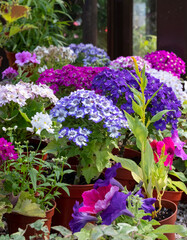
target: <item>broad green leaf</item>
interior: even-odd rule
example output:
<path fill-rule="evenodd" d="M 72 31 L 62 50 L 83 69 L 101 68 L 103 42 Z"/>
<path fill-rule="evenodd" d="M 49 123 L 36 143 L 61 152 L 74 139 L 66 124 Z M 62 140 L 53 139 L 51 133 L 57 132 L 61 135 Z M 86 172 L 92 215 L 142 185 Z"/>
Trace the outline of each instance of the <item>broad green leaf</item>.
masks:
<path fill-rule="evenodd" d="M 23 25 L 19 26 L 21 25 L 15 25 L 11 26 L 9 34 L 9 38 L 10 37 L 20 32 L 34 28 L 38 28 L 35 26 L 30 24 L 27 24 Z"/>
<path fill-rule="evenodd" d="M 176 172 L 173 170 L 168 172 L 170 173 L 168 174 L 175 176 L 181 180 L 181 181 L 186 182 L 187 182 L 187 179 L 183 172 Z"/>
<path fill-rule="evenodd" d="M 85 167 L 82 169 L 82 173 L 85 178 L 87 183 L 91 183 L 90 182 L 96 175 L 97 177 L 99 173 L 96 167 L 97 166 L 87 166 L 89 167 Z"/>
<path fill-rule="evenodd" d="M 181 190 L 185 192 L 186 195 L 187 193 L 187 188 L 185 184 L 183 182 L 179 181 L 172 181 L 173 186 L 174 185 Z"/>
<path fill-rule="evenodd" d="M 157 233 L 158 239 L 163 240 L 168 240 L 168 239 L 165 235 Z"/>
<path fill-rule="evenodd" d="M 73 233 L 71 231 L 66 228 L 62 226 L 57 226 L 53 227 L 50 227 L 53 229 L 61 233 L 62 236 L 70 235 Z"/>
<path fill-rule="evenodd" d="M 187 237 L 187 228 L 181 225 L 161 225 L 163 226 L 159 226 L 157 229 L 153 230 L 153 233 L 159 233 L 157 234 L 168 233 L 176 233 L 182 236 L 183 237 Z"/>

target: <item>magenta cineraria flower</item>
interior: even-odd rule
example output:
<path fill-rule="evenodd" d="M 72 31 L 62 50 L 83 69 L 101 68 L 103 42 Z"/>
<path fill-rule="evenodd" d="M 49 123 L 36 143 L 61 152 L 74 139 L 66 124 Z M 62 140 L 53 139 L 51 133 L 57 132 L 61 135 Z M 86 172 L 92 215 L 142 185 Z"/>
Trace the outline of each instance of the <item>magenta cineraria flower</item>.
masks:
<path fill-rule="evenodd" d="M 18 157 L 18 154 L 15 152 L 14 147 L 11 142 L 9 142 L 5 139 L 4 138 L 0 138 L 0 163 L 2 164 L 4 161 L 14 159 L 15 161 Z"/>
<path fill-rule="evenodd" d="M 9 67 L 3 71 L 2 74 L 2 79 L 6 78 L 7 79 L 14 79 L 18 74 L 18 72 L 11 67 Z"/>
<path fill-rule="evenodd" d="M 152 67 L 158 70 L 161 70 L 166 71 L 171 73 L 179 78 L 180 78 L 182 74 L 185 74 L 185 63 L 181 58 L 176 56 L 177 55 L 172 52 L 169 52 L 164 50 L 161 50 L 150 53 L 149 53 L 143 58 L 151 63 Z"/>
<path fill-rule="evenodd" d="M 83 203 L 79 205 L 79 203 L 77 200 L 73 208 L 73 212 L 74 211 L 72 215 L 73 219 L 70 221 L 69 225 L 73 233 L 78 232 L 87 224 L 85 223 L 92 222 L 97 222 L 98 220 L 95 216 L 91 216 L 90 214 L 82 212 L 79 211 L 79 209 L 83 204 Z"/>
<path fill-rule="evenodd" d="M 184 151 L 183 148 L 185 144 L 185 142 L 182 142 L 179 137 L 178 135 L 178 131 L 176 130 L 175 130 L 172 135 L 171 139 L 172 139 L 174 144 L 176 148 L 175 149 L 175 155 L 179 157 L 183 160 L 187 160 L 187 155 Z"/>
<path fill-rule="evenodd" d="M 26 51 L 22 51 L 24 52 L 20 52 L 15 55 L 16 61 L 14 62 L 20 66 L 23 66 L 28 63 L 31 62 L 31 63 L 35 63 L 40 64 L 40 60 L 39 62 L 36 58 L 36 54 L 34 52 L 33 56 L 30 52 Z"/>
<path fill-rule="evenodd" d="M 62 92 L 63 96 L 67 95 L 72 91 L 70 90 L 83 89 L 90 89 L 91 87 L 92 81 L 93 79 L 97 74 L 105 69 L 105 67 L 81 67 L 70 65 L 66 65 L 68 66 L 65 66 L 61 69 L 54 70 L 52 69 L 48 69 L 44 71 L 36 82 L 38 84 L 40 83 L 49 85 L 51 89 L 53 89 L 54 93 L 57 93 L 60 89 L 64 90 Z M 70 88 L 69 90 L 67 89 Z"/>

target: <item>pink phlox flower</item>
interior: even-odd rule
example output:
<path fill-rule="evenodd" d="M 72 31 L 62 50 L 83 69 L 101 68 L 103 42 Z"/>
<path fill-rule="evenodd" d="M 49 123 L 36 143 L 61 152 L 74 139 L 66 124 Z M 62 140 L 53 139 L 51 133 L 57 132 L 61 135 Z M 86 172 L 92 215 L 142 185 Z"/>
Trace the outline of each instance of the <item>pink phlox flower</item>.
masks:
<path fill-rule="evenodd" d="M 115 192 L 119 191 L 119 188 L 116 186 L 112 186 L 110 183 L 108 186 L 98 187 L 100 188 L 90 190 L 85 192 L 82 194 L 83 200 L 83 208 L 82 206 L 79 210 L 79 212 L 84 212 L 94 214 L 96 214 L 101 211 L 107 208 L 109 205 L 112 198 L 115 193 Z"/>
<path fill-rule="evenodd" d="M 184 151 L 183 148 L 185 144 L 185 142 L 182 142 L 179 137 L 178 135 L 178 131 L 176 130 L 175 130 L 172 135 L 172 137 L 171 137 L 176 148 L 175 149 L 175 155 L 179 157 L 183 160 L 187 160 L 187 155 Z"/>

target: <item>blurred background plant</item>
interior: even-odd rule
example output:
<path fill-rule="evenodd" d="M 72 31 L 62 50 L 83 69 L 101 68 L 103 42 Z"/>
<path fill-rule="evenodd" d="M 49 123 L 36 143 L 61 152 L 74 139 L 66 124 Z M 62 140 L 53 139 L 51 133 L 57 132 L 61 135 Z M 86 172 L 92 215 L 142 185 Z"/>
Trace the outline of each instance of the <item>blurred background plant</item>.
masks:
<path fill-rule="evenodd" d="M 34 50 L 38 45 L 48 47 L 52 44 L 56 46 L 58 45 L 62 45 L 64 41 L 63 31 L 65 26 L 71 18 L 67 11 L 68 4 L 61 0 L 52 0 L 54 1 L 46 0 L 39 0 L 41 1 L 33 0 L 18 0 L 19 5 L 25 5 L 31 8 L 31 12 L 30 16 L 26 19 L 19 19 L 18 22 L 20 25 L 31 24 L 37 26 L 37 28 L 31 29 L 17 34 L 8 41 L 5 47 L 9 51 L 16 52 L 20 52 L 25 50 L 30 51 Z M 68 18 L 65 21 L 61 20 L 64 15 Z M 14 2 L 13 0 L 9 2 Z"/>

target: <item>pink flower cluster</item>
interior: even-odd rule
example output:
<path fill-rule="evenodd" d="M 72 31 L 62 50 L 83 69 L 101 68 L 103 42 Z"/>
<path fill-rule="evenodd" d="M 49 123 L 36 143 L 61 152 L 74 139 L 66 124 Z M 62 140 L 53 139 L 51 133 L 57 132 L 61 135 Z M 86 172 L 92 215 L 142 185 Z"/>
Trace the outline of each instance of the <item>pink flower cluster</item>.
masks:
<path fill-rule="evenodd" d="M 150 143 L 153 150 L 154 158 L 155 162 L 157 163 L 159 160 L 161 156 L 163 149 L 163 147 L 165 147 L 164 151 L 164 155 L 167 156 L 166 159 L 166 160 L 164 163 L 165 166 L 170 166 L 170 170 L 172 169 L 172 165 L 174 156 L 175 155 L 179 157 L 183 160 L 187 160 L 187 155 L 184 151 L 183 148 L 185 144 L 185 143 L 180 140 L 178 135 L 178 131 L 176 130 L 175 130 L 172 135 L 172 137 L 166 137 L 162 140 L 164 141 L 158 141 L 154 140 Z"/>
<path fill-rule="evenodd" d="M 15 161 L 18 157 L 18 154 L 15 152 L 14 147 L 11 142 L 9 142 L 5 139 L 4 138 L 0 138 L 0 162 L 1 164 L 5 161 L 9 159 L 14 159 Z"/>
<path fill-rule="evenodd" d="M 148 61 L 149 61 L 150 64 L 152 64 L 152 68 L 154 68 L 158 70 L 161 70 L 166 71 L 171 73 L 179 78 L 181 77 L 181 74 L 185 74 L 185 63 L 181 58 L 176 56 L 177 55 L 172 52 L 169 52 L 164 50 L 161 50 L 150 53 L 149 53 L 143 58 Z"/>
<path fill-rule="evenodd" d="M 16 61 L 14 62 L 20 66 L 24 66 L 25 64 L 32 63 L 40 64 L 40 62 L 41 61 L 37 60 L 36 55 L 35 53 L 31 54 L 31 53 L 27 51 L 22 51 L 24 52 L 20 52 L 16 54 L 15 55 Z"/>
<path fill-rule="evenodd" d="M 67 87 L 74 88 L 71 90 L 84 89 L 91 89 L 91 86 L 93 78 L 99 73 L 105 69 L 107 68 L 105 67 L 85 67 L 87 66 L 81 67 L 71 65 L 67 65 L 60 69 L 54 70 L 52 69 L 48 69 L 43 72 L 40 76 L 36 83 L 39 84 L 44 84 L 49 85 L 51 89 L 53 89 L 54 93 L 58 92 L 61 88 L 65 87 L 67 91 Z"/>
<path fill-rule="evenodd" d="M 110 62 L 109 68 L 117 70 L 120 69 L 132 69 L 132 71 L 135 67 L 134 62 L 131 56 L 128 56 L 126 57 L 121 56 L 116 59 Z M 147 61 L 139 56 L 133 56 L 136 60 L 139 68 L 140 70 L 143 69 L 143 68 L 145 64 L 145 69 L 149 69 L 151 68 L 151 64 Z"/>

